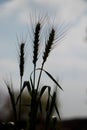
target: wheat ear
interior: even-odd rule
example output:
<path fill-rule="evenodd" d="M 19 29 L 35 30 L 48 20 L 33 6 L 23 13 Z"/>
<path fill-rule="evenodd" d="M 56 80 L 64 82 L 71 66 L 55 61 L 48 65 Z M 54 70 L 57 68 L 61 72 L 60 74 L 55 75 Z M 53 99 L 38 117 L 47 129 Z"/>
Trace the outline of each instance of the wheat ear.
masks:
<path fill-rule="evenodd" d="M 39 44 L 39 40 L 40 34 L 41 24 L 38 22 L 36 25 L 34 35 L 34 43 L 33 41 L 34 44 L 33 49 L 34 47 L 33 52 L 33 64 L 36 64 L 37 59 L 38 61 L 38 56 Z"/>
<path fill-rule="evenodd" d="M 47 40 L 47 44 L 45 46 L 45 50 L 43 54 L 43 61 L 42 65 L 46 62 L 47 58 L 48 57 L 50 52 L 52 48 L 52 46 L 54 42 L 55 35 L 55 31 L 53 27 L 49 35 L 49 39 Z"/>
<path fill-rule="evenodd" d="M 26 44 L 22 43 L 20 45 L 20 62 L 19 66 L 20 70 L 20 76 L 22 77 L 24 73 L 24 45 Z"/>

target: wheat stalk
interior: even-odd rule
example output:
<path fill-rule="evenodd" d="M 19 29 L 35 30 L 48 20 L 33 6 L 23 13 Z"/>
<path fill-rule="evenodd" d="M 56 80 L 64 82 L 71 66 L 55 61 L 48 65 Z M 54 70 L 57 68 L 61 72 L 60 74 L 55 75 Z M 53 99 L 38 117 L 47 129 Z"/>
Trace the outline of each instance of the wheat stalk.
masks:
<path fill-rule="evenodd" d="M 39 21 L 36 25 L 34 35 L 34 40 L 33 45 L 34 43 L 33 50 L 33 57 L 34 71 L 34 78 L 33 79 L 34 87 L 33 90 L 35 87 L 35 73 L 36 67 L 36 63 L 38 59 L 38 55 L 39 45 L 39 41 L 40 35 L 41 25 Z"/>
<path fill-rule="evenodd" d="M 24 53 L 25 55 L 24 51 L 25 43 L 21 43 L 19 47 L 21 48 L 19 48 L 20 50 L 20 55 L 19 53 L 20 59 L 19 67 L 20 71 L 20 94 L 21 92 L 22 86 L 22 82 L 24 71 L 24 66 L 25 60 Z M 20 123 L 21 115 L 21 97 L 20 95 L 19 104 L 19 121 Z"/>
<path fill-rule="evenodd" d="M 45 50 L 43 54 L 43 60 L 41 69 L 38 80 L 37 87 L 37 92 L 38 90 L 40 81 L 43 68 L 45 61 L 46 63 L 47 57 L 48 57 L 51 50 L 52 46 L 54 42 L 55 34 L 55 30 L 56 29 L 52 28 L 49 34 L 49 39 L 48 37 L 47 44 L 45 46 Z"/>

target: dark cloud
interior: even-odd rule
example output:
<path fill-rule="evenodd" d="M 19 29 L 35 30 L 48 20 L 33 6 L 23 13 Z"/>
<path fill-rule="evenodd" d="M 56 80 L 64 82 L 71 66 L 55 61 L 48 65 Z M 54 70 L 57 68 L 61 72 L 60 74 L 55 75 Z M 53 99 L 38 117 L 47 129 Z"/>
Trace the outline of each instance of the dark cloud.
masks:
<path fill-rule="evenodd" d="M 83 0 L 86 2 L 87 2 L 87 0 Z"/>
<path fill-rule="evenodd" d="M 11 0 L 0 0 L 0 4 L 3 4 Z"/>

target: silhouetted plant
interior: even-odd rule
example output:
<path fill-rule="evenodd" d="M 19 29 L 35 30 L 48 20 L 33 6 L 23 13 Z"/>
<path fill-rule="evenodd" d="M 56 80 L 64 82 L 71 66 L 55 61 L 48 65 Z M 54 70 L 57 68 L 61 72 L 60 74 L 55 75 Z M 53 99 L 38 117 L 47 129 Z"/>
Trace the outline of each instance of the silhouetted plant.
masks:
<path fill-rule="evenodd" d="M 51 88 L 53 86 L 47 85 L 41 86 L 40 83 L 41 77 L 43 72 L 53 81 L 56 86 L 62 90 L 61 86 L 59 84 L 51 74 L 47 72 L 44 68 L 44 65 L 47 60 L 52 49 L 55 44 L 56 41 L 58 41 L 64 36 L 65 32 L 66 31 L 59 31 L 57 38 L 56 37 L 56 31 L 54 27 L 52 26 L 49 33 L 48 38 L 45 42 L 45 47 L 44 51 L 42 55 L 42 60 L 41 67 L 39 68 L 37 68 L 38 55 L 40 43 L 40 35 L 42 27 L 41 21 L 38 21 L 35 26 L 33 37 L 34 37 L 33 46 L 33 61 L 32 61 L 34 68 L 33 66 L 33 70 L 31 73 L 28 81 L 25 80 L 24 83 L 22 80 L 24 72 L 25 56 L 25 52 L 24 47 L 25 47 L 25 43 L 21 43 L 19 49 L 20 49 L 19 54 L 20 61 L 19 65 L 20 73 L 20 92 L 16 100 L 15 100 L 13 91 L 11 89 L 10 85 L 6 83 L 10 97 L 14 114 L 15 123 L 16 129 L 21 129 L 21 127 L 18 127 L 17 123 L 21 121 L 21 108 L 22 106 L 21 99 L 22 101 L 21 97 L 23 92 L 26 87 L 28 92 L 28 93 L 30 97 L 30 101 L 29 104 L 27 104 L 25 103 L 24 107 L 28 107 L 29 109 L 29 120 L 27 121 L 28 123 L 28 129 L 31 130 L 36 130 L 38 119 L 38 113 L 42 114 L 43 113 L 42 100 L 41 102 L 42 97 L 46 91 L 47 89 L 47 98 L 45 111 L 46 113 L 44 120 L 44 124 L 45 123 L 44 129 L 47 130 L 49 129 L 50 122 L 52 121 L 52 115 L 54 108 L 60 120 L 60 116 L 56 101 L 56 97 L 57 91 L 54 91 L 52 95 Z M 19 116 L 17 116 L 17 109 L 16 107 L 19 103 Z M 38 79 L 36 76 L 37 71 L 39 71 L 39 74 Z M 55 124 L 55 119 L 53 123 Z M 37 83 L 36 80 L 36 78 L 37 79 Z"/>
<path fill-rule="evenodd" d="M 15 124 L 17 123 L 17 115 L 16 106 L 15 101 L 16 103 L 15 98 L 15 94 L 13 90 L 13 85 L 11 81 L 11 85 L 9 82 L 5 81 L 5 83 L 7 87 L 10 98 L 12 107 L 14 120 Z"/>
<path fill-rule="evenodd" d="M 21 43 L 20 46 L 20 54 L 19 52 L 20 60 L 19 66 L 20 72 L 20 91 L 21 93 L 22 85 L 22 80 L 24 72 L 24 65 L 25 61 L 23 60 L 25 60 L 24 55 L 24 49 L 25 43 Z M 20 123 L 21 113 L 21 97 L 20 95 L 19 108 L 19 121 Z"/>

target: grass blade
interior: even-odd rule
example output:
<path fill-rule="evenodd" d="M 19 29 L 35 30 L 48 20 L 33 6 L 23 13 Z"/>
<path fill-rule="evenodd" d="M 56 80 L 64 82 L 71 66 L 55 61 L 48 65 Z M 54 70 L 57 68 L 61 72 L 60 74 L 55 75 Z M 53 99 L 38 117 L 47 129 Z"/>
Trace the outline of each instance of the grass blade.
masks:
<path fill-rule="evenodd" d="M 61 120 L 60 114 L 58 109 L 55 103 L 55 109 L 60 120 Z"/>
<path fill-rule="evenodd" d="M 17 122 L 17 114 L 16 109 L 15 98 L 14 93 L 11 89 L 12 86 L 8 85 L 10 84 L 6 82 L 5 83 L 7 87 L 10 98 L 13 111 L 15 123 Z"/>
<path fill-rule="evenodd" d="M 50 103 L 50 95 L 51 87 L 49 87 L 48 90 L 48 98 L 46 106 L 46 113 L 49 109 Z"/>
<path fill-rule="evenodd" d="M 30 81 L 32 88 L 33 92 L 34 90 L 34 85 L 30 74 Z"/>
<path fill-rule="evenodd" d="M 46 115 L 46 123 L 45 121 L 46 125 L 46 130 L 47 130 L 48 127 L 50 122 L 52 113 L 54 109 L 55 102 L 56 98 L 56 92 L 54 92 L 52 98 L 51 102 L 49 106 L 49 108 Z"/>
<path fill-rule="evenodd" d="M 62 90 L 63 90 L 61 86 L 59 84 L 53 77 L 51 74 L 46 71 L 47 70 L 42 69 L 42 71 L 44 71 L 53 82 Z M 41 70 L 39 67 L 37 70 Z"/>
<path fill-rule="evenodd" d="M 31 97 L 32 90 L 31 89 L 30 82 L 29 81 L 25 81 L 23 87 L 27 87 L 28 91 Z"/>
<path fill-rule="evenodd" d="M 31 96 L 31 89 L 29 81 L 25 81 L 21 90 L 19 95 L 18 96 L 16 102 L 16 106 L 18 102 L 22 94 L 22 93 L 27 86 L 27 88 L 29 93 Z"/>
<path fill-rule="evenodd" d="M 40 94 L 39 98 L 41 98 L 47 87 L 48 88 L 50 87 L 48 86 L 43 86 L 40 92 Z"/>

